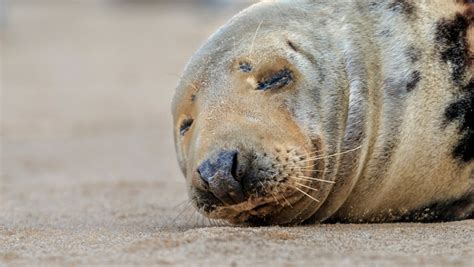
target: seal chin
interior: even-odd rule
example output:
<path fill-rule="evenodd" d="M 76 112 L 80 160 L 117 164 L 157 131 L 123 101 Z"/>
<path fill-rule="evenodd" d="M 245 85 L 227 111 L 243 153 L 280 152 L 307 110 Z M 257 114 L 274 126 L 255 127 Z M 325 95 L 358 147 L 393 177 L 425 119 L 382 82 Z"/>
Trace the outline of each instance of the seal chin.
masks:
<path fill-rule="evenodd" d="M 207 218 L 214 219 L 225 220 L 233 224 L 240 224 L 254 226 L 277 225 L 289 225 L 300 224 L 309 218 L 313 213 L 301 212 L 305 209 L 300 207 L 314 206 L 311 199 L 309 199 L 298 191 L 290 193 L 286 196 L 277 198 L 278 197 L 268 198 L 252 199 L 240 204 L 228 206 L 216 206 L 212 209 L 199 209 Z"/>
<path fill-rule="evenodd" d="M 288 214 L 279 213 L 287 207 L 291 206 L 290 202 L 285 203 L 283 199 L 277 199 L 276 197 L 272 199 L 268 198 L 252 199 L 239 204 L 228 206 L 216 206 L 216 208 L 203 214 L 209 218 L 214 219 L 224 219 L 231 223 L 236 224 L 263 225 L 267 225 L 289 223 L 293 222 L 293 218 L 287 218 Z"/>

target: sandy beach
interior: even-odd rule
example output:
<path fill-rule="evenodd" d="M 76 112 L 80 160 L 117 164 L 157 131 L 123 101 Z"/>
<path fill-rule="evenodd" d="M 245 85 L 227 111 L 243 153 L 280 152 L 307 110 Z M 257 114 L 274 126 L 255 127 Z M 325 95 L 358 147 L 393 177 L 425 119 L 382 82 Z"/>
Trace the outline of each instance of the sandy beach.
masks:
<path fill-rule="evenodd" d="M 210 6 L 193 4 L 154 3 L 131 4 L 124 1 L 43 1 L 7 0 L 1 38 L 2 88 L 0 206 L 0 265 L 113 265 L 287 266 L 471 266 L 474 261 L 474 221 L 428 224 L 371 224 L 349 225 L 339 224 L 292 227 L 266 227 L 254 228 L 212 224 L 192 210 L 187 199 L 184 180 L 177 166 L 172 138 L 170 105 L 176 83 L 187 60 L 209 35 L 234 14 L 249 4 Z"/>

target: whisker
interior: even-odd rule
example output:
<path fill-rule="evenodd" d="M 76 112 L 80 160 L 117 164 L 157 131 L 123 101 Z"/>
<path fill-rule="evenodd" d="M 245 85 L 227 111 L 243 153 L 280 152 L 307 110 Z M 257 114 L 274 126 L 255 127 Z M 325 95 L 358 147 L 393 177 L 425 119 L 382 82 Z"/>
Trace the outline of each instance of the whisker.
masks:
<path fill-rule="evenodd" d="M 308 157 L 310 155 L 315 155 L 313 154 L 319 153 L 325 150 L 316 150 L 308 153 L 307 152 Z"/>
<path fill-rule="evenodd" d="M 290 166 L 290 168 L 297 169 L 310 168 L 315 166 L 319 164 L 315 164 L 313 165 L 301 167 L 295 166 Z M 275 167 L 278 167 L 287 166 L 287 164 L 274 164 Z M 304 162 L 304 161 L 300 161 L 296 163 L 303 162 Z"/>
<path fill-rule="evenodd" d="M 210 224 L 208 218 L 205 216 L 200 212 L 201 219 L 202 225 L 207 227 L 211 225 Z"/>
<path fill-rule="evenodd" d="M 323 182 L 334 183 L 336 182 L 328 180 L 317 178 L 312 177 L 308 176 L 304 176 L 302 175 L 297 177 L 302 178 L 308 179 L 320 181 Z"/>
<path fill-rule="evenodd" d="M 295 147 L 291 149 L 286 151 L 287 153 L 288 154 L 289 154 L 297 150 L 299 148 Z"/>
<path fill-rule="evenodd" d="M 271 194 L 274 199 L 277 203 L 279 206 L 280 204 L 276 196 L 274 195 L 276 194 L 271 193 L 273 194 Z"/>
<path fill-rule="evenodd" d="M 215 219 L 211 219 L 212 223 L 213 221 L 214 226 L 219 227 L 221 227 L 225 225 L 221 220 Z"/>
<path fill-rule="evenodd" d="M 185 200 L 181 202 L 174 206 L 172 210 L 180 210 L 184 207 L 183 206 L 189 203 L 189 200 Z"/>
<path fill-rule="evenodd" d="M 205 217 L 207 221 L 209 226 L 214 227 L 215 225 L 213 221 L 209 218 Z"/>
<path fill-rule="evenodd" d="M 311 169 L 316 166 L 320 164 L 319 163 L 315 163 L 315 164 L 307 166 L 301 167 L 295 166 L 291 166 L 291 168 L 296 169 Z M 273 166 L 278 167 L 285 166 L 288 164 L 276 164 Z M 298 161 L 297 163 L 303 162 L 307 162 L 305 161 Z"/>
<path fill-rule="evenodd" d="M 359 146 L 359 147 L 342 152 L 337 153 L 330 155 L 325 156 L 321 156 L 305 159 L 307 160 L 299 161 L 300 162 L 305 162 L 317 160 L 322 159 L 328 158 L 332 157 L 349 153 L 357 150 L 361 148 L 361 146 Z"/>
<path fill-rule="evenodd" d="M 235 36 L 232 37 L 233 43 L 234 50 L 233 48 L 234 52 L 233 50 L 234 56 L 234 58 L 237 58 L 237 52 L 235 40 Z"/>
<path fill-rule="evenodd" d="M 195 216 L 199 213 L 198 212 L 197 209 L 193 209 L 193 211 L 190 217 L 190 219 L 188 219 L 187 224 L 189 226 L 194 226 L 198 223 L 197 220 L 198 222 L 198 217 Z"/>
<path fill-rule="evenodd" d="M 289 201 L 288 201 L 284 195 L 284 193 L 281 193 L 279 189 L 277 189 L 277 193 L 281 196 L 288 205 L 288 207 L 289 205 L 292 209 L 293 207 Z"/>
<path fill-rule="evenodd" d="M 202 209 L 200 209 L 198 213 L 196 214 L 198 214 L 199 222 L 198 222 L 200 226 L 204 226 L 203 227 L 207 226 L 206 222 L 205 221 L 206 217 L 201 214 Z"/>
<path fill-rule="evenodd" d="M 199 226 L 199 227 L 203 226 L 201 222 L 202 218 L 201 213 L 200 215 L 199 211 L 196 210 L 195 215 L 195 221 L 194 225 Z"/>
<path fill-rule="evenodd" d="M 313 200 L 319 203 L 320 201 L 310 195 L 299 188 L 295 186 L 294 188 L 308 197 Z"/>
<path fill-rule="evenodd" d="M 282 195 L 282 197 L 288 205 L 289 206 L 292 208 L 294 207 L 290 204 L 292 203 L 288 201 L 286 197 L 282 194 L 281 197 Z"/>
<path fill-rule="evenodd" d="M 176 216 L 175 216 L 171 222 L 171 225 L 173 225 L 175 224 L 177 219 L 192 207 L 192 204 L 190 200 L 187 200 L 177 206 L 181 206 L 180 210 Z"/>
<path fill-rule="evenodd" d="M 294 169 L 296 169 L 301 171 L 310 172 L 314 172 L 325 173 L 328 171 L 319 170 L 315 170 L 310 168 L 306 168 L 300 167 L 302 168 L 295 167 L 291 167 Z"/>
<path fill-rule="evenodd" d="M 258 32 L 260 28 L 263 23 L 263 19 L 259 24 L 257 28 L 253 37 L 253 38 L 250 49 L 249 56 L 250 58 L 252 55 L 254 45 Z"/>
<path fill-rule="evenodd" d="M 335 182 L 333 181 L 321 179 L 311 177 L 303 176 L 295 177 L 297 176 L 291 176 L 292 179 L 297 179 L 311 181 L 316 181 L 328 183 L 333 184 L 335 184 Z"/>
<path fill-rule="evenodd" d="M 303 184 L 296 182 L 294 183 L 305 188 L 315 191 L 319 191 L 319 190 Z"/>
<path fill-rule="evenodd" d="M 305 159 L 308 159 L 308 156 L 311 155 L 315 153 L 321 152 L 323 150 L 317 150 L 319 151 L 314 151 L 306 154 Z M 295 151 L 296 150 L 298 149 L 296 148 L 294 148 L 286 152 L 288 153 L 288 154 Z M 284 164 L 278 164 L 275 166 L 281 166 Z"/>
<path fill-rule="evenodd" d="M 313 170 L 314 167 L 320 164 L 318 163 L 308 166 L 304 167 L 293 167 L 291 168 L 302 170 Z"/>
<path fill-rule="evenodd" d="M 182 222 L 184 226 L 189 226 L 189 221 L 190 221 L 193 214 L 194 214 L 194 210 L 192 210 L 184 214 L 186 216 L 183 216 L 183 222 Z"/>
<path fill-rule="evenodd" d="M 196 214 L 198 214 L 198 210 L 193 206 L 191 204 L 192 209 L 191 211 L 186 218 L 185 223 L 186 226 L 190 227 L 195 225 L 197 221 L 196 218 Z"/>
<path fill-rule="evenodd" d="M 225 226 L 225 223 L 221 220 L 217 219 L 213 219 L 213 221 L 215 224 L 215 225 L 220 227 Z"/>

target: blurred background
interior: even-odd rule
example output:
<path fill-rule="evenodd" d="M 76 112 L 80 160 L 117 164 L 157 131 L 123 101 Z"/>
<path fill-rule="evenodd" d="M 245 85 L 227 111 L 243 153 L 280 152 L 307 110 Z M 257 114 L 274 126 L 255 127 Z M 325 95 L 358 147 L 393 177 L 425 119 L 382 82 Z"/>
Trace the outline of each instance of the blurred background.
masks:
<path fill-rule="evenodd" d="M 252 1 L 209 0 L 205 1 L 84 0 L 0 0 L 2 90 L 1 101 L 1 180 L 0 225 L 31 224 L 38 223 L 70 225 L 72 218 L 85 222 L 84 213 L 90 213 L 86 223 L 93 223 L 94 215 L 99 223 L 109 217 L 114 224 L 117 216 L 136 217 L 140 210 L 151 207 L 161 216 L 186 198 L 184 180 L 177 166 L 173 142 L 170 105 L 175 86 L 188 59 L 207 37 L 234 14 L 249 5 Z"/>
<path fill-rule="evenodd" d="M 472 221 L 447 224 L 325 225 L 289 228 L 285 227 L 237 228 L 232 227 L 202 228 L 207 222 L 195 212 L 187 201 L 186 186 L 177 164 L 174 151 L 170 105 L 175 86 L 188 59 L 213 31 L 253 1 L 195 0 L 184 1 L 120 0 L 0 0 L 0 82 L 1 118 L 0 140 L 0 265 L 39 265 L 46 266 L 119 264 L 201 266 L 310 266 L 317 262 L 321 266 L 375 265 L 379 266 L 473 265 L 472 243 L 474 230 Z"/>

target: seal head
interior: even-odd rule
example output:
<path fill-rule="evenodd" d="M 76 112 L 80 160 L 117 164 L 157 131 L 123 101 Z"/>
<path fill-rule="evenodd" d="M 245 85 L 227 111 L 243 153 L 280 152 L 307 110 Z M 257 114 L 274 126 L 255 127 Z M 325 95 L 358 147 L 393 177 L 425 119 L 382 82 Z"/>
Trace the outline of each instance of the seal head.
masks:
<path fill-rule="evenodd" d="M 287 224 L 300 223 L 312 216 L 327 196 L 333 185 L 334 177 L 326 171 L 332 162 L 326 157 L 334 145 L 326 136 L 341 136 L 337 121 L 326 127 L 327 120 L 340 121 L 337 117 L 327 117 L 325 113 L 342 114 L 321 107 L 321 99 L 323 94 L 330 109 L 344 109 L 345 92 L 341 88 L 346 88 L 347 80 L 341 72 L 341 63 L 337 59 L 338 48 L 332 46 L 331 38 L 337 38 L 326 33 L 324 41 L 316 43 L 308 40 L 324 33 L 324 27 L 316 29 L 301 18 L 309 16 L 304 9 L 285 5 L 285 10 L 290 10 L 288 20 L 273 20 L 274 16 L 282 16 L 280 7 L 270 3 L 260 3 L 239 14 L 209 39 L 190 61 L 179 83 L 173 103 L 174 133 L 178 160 L 186 179 L 189 196 L 196 208 L 210 218 L 223 219 L 236 223 L 271 224 Z"/>

